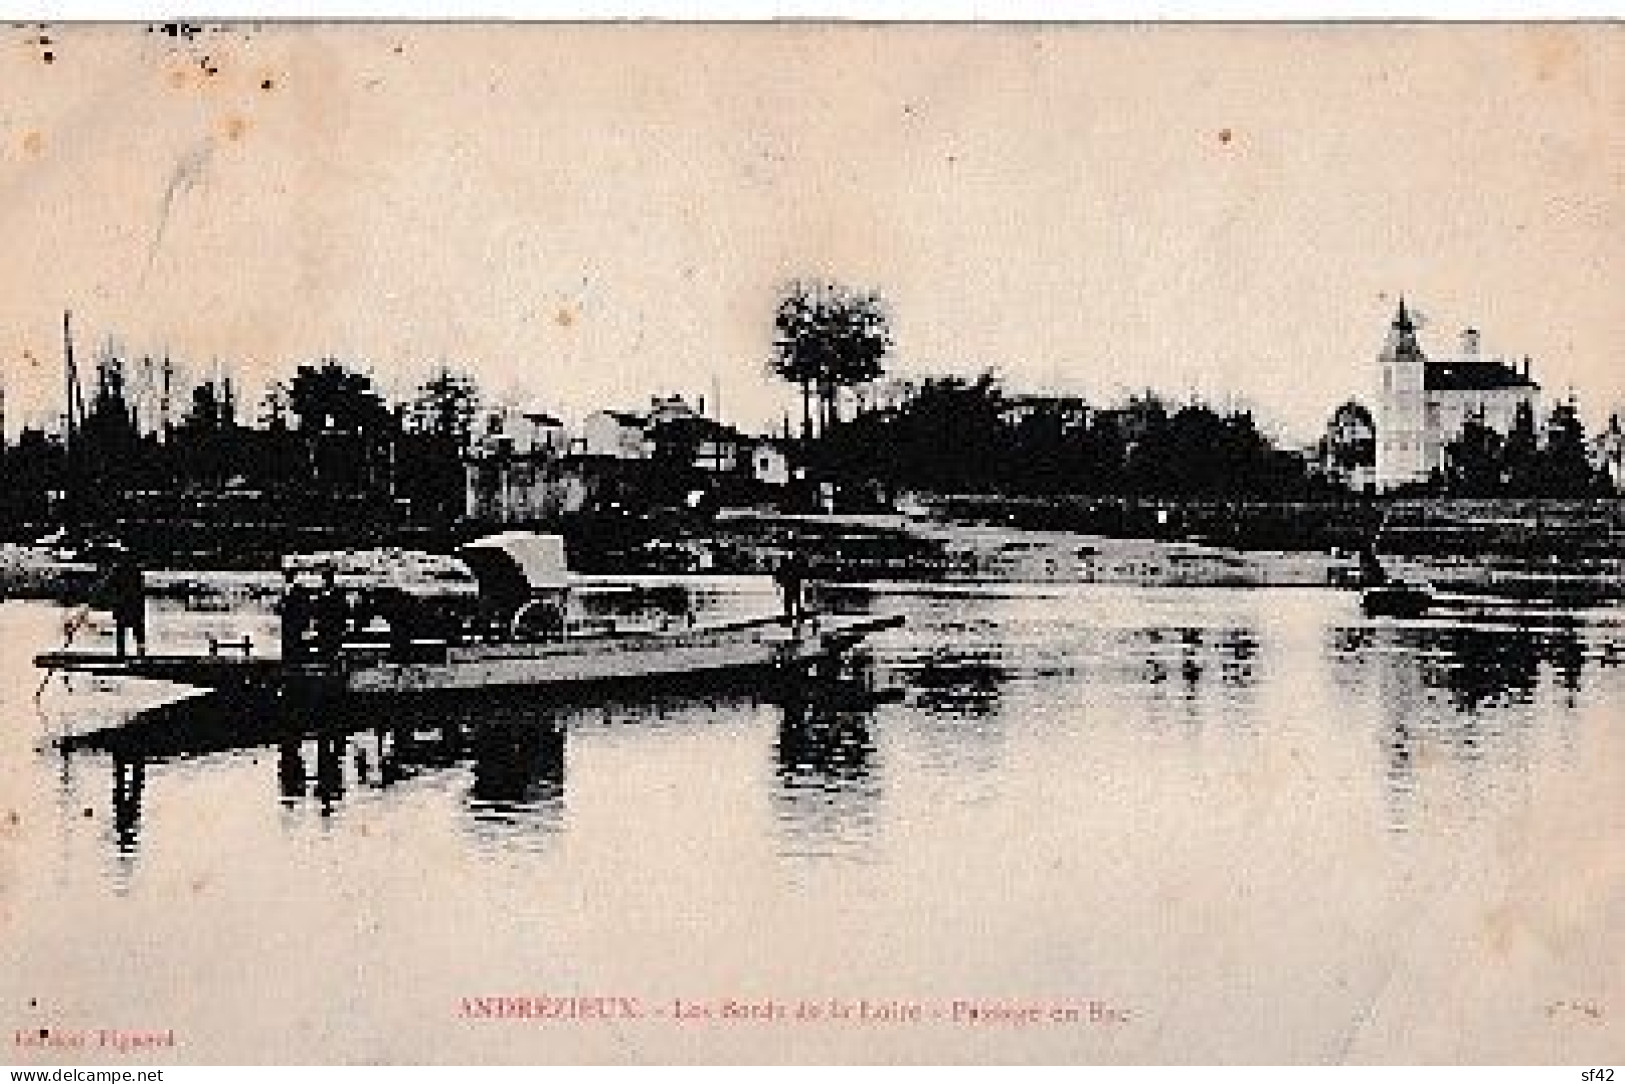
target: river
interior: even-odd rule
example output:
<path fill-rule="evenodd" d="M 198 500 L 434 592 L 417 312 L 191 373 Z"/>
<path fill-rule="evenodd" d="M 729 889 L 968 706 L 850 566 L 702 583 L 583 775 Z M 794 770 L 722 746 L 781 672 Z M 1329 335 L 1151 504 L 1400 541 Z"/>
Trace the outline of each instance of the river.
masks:
<path fill-rule="evenodd" d="M 0 603 L 0 906 L 7 949 L 0 996 L 9 1062 L 557 1062 L 610 1061 L 1603 1062 L 1623 1048 L 1625 886 L 1625 610 L 1594 610 L 1521 622 L 1366 620 L 1352 594 L 1317 588 L 1257 590 L 1014 584 L 830 588 L 830 606 L 906 614 L 908 624 L 873 641 L 876 702 L 800 703 L 743 692 L 622 696 L 570 706 L 523 700 L 428 710 L 396 705 L 340 734 L 63 754 L 50 740 L 168 694 L 84 677 L 40 683 L 31 653 L 58 645 L 66 611 L 43 603 Z M 154 637 L 170 644 L 246 628 L 269 640 L 266 615 L 167 609 L 154 615 Z M 770 605 L 762 583 L 744 591 L 706 589 L 695 603 L 708 615 Z"/>

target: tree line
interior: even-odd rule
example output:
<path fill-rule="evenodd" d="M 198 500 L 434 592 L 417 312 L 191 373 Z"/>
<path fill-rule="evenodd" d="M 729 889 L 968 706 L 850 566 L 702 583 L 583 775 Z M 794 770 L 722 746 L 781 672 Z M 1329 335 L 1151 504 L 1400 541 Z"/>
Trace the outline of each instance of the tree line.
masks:
<path fill-rule="evenodd" d="M 1078 397 L 1015 395 L 991 370 L 978 376 L 936 375 L 911 384 L 894 396 L 864 395 L 882 375 L 895 341 L 889 311 L 881 295 L 828 282 L 793 282 L 783 294 L 776 315 L 772 372 L 799 389 L 802 402 L 802 455 L 810 472 L 852 489 L 873 491 L 879 499 L 904 489 L 939 493 L 1035 495 L 1070 493 L 1142 496 L 1300 498 L 1326 488 L 1302 458 L 1276 446 L 1247 411 L 1220 412 L 1200 403 L 1174 404 L 1148 391 L 1113 409 L 1095 409 Z M 843 392 L 859 404 L 854 416 L 843 418 L 839 408 Z"/>
<path fill-rule="evenodd" d="M 1137 498 L 1295 500 L 1339 498 L 1348 492 L 1309 455 L 1281 447 L 1247 410 L 1219 410 L 1200 402 L 1174 402 L 1149 390 L 1107 407 L 1066 395 L 1035 396 L 1010 390 L 994 371 L 881 383 L 895 345 L 892 313 L 880 293 L 808 279 L 786 286 L 773 313 L 768 371 L 798 391 L 802 413 L 799 437 L 786 442 L 802 478 L 881 504 L 902 492 L 1039 496 L 1068 494 Z M 402 514 L 427 527 L 456 521 L 465 507 L 464 459 L 488 403 L 472 376 L 444 364 L 401 400 L 390 402 L 360 365 L 330 357 L 299 365 L 287 379 L 273 383 L 252 412 L 244 409 L 229 378 L 197 382 L 177 420 L 140 426 L 124 359 L 109 351 L 99 361 L 87 403 L 72 395 L 62 431 L 25 428 L 14 442 L 0 442 L 0 526 L 119 518 L 136 502 L 156 516 L 188 514 L 209 501 L 252 500 L 260 516 L 296 520 Z M 1610 492 L 1609 477 L 1595 465 L 1583 425 L 1572 404 L 1559 403 L 1541 428 L 1526 404 L 1506 435 L 1473 418 L 1446 449 L 1445 464 L 1424 490 L 1443 495 L 1578 497 Z"/>
<path fill-rule="evenodd" d="M 1304 457 L 1277 447 L 1248 411 L 1220 411 L 1198 402 L 1175 404 L 1148 390 L 1117 406 L 1097 408 L 1077 397 L 1027 396 L 1009 393 L 994 372 L 975 377 L 933 376 L 916 383 L 895 403 L 836 424 L 821 436 L 815 456 L 833 476 L 859 483 L 873 483 L 884 494 L 910 490 L 935 493 L 1043 496 L 1067 494 L 1135 497 L 1301 499 L 1328 492 L 1329 485 L 1312 471 Z"/>
<path fill-rule="evenodd" d="M 55 433 L 31 426 L 0 447 L 0 521 L 7 525 L 107 521 L 142 513 L 181 516 L 201 512 L 206 502 L 236 498 L 254 502 L 258 513 L 302 518 L 409 507 L 426 520 L 455 518 L 463 508 L 462 456 L 472 437 L 484 400 L 473 378 L 444 365 L 403 401 L 391 403 L 360 367 L 331 357 L 298 366 L 289 378 L 272 385 L 259 403 L 258 417 L 247 417 L 230 378 L 204 379 L 194 386 L 177 420 L 142 428 L 127 384 L 128 361 L 111 354 L 98 361 L 89 401 L 68 413 Z"/>
<path fill-rule="evenodd" d="M 1430 482 L 1433 489 L 1462 497 L 1522 497 L 1583 498 L 1610 494 L 1614 490 L 1607 472 L 1594 460 L 1583 421 L 1572 402 L 1559 402 L 1553 406 L 1543 430 L 1538 432 L 1533 407 L 1526 401 L 1518 405 L 1511 428 L 1504 434 L 1478 417 L 1468 417 L 1459 435 L 1445 447 L 1445 465 Z M 1611 419 L 1614 435 L 1618 435 L 1619 417 Z"/>
<path fill-rule="evenodd" d="M 1242 498 L 1284 501 L 1347 496 L 1355 474 L 1348 467 L 1374 464 L 1375 444 L 1368 437 L 1359 449 L 1339 448 L 1329 435 L 1316 456 L 1280 447 L 1246 410 L 1219 411 L 1201 402 L 1175 403 L 1149 391 L 1100 409 L 1077 397 L 1024 395 L 1010 392 L 991 370 L 977 377 L 935 375 L 913 384 L 891 400 L 863 393 L 881 376 L 894 343 L 888 308 L 880 295 L 828 283 L 796 282 L 786 290 L 778 307 L 772 372 L 801 390 L 803 455 L 812 472 L 853 487 L 957 494 L 1082 495 L 1164 498 Z M 1558 403 L 1539 433 L 1532 408 L 1524 403 L 1505 435 L 1474 417 L 1445 448 L 1444 466 L 1414 490 L 1433 496 L 1577 498 L 1612 493 L 1615 484 L 1595 454 L 1573 403 Z M 1607 434 L 1617 474 L 1622 422 L 1616 413 Z M 843 392 L 860 404 L 856 415 L 843 420 L 839 407 Z"/>

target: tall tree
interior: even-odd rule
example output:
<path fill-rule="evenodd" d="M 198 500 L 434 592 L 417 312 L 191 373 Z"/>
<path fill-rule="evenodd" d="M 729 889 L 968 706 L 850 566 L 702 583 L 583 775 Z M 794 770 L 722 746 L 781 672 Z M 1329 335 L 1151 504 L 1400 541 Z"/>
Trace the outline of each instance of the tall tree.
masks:
<path fill-rule="evenodd" d="M 217 485 L 224 483 L 244 465 L 245 451 L 243 437 L 236 424 L 235 403 L 227 381 L 206 380 L 193 388 L 187 412 L 172 430 L 168 446 L 172 473 L 181 478 Z"/>
<path fill-rule="evenodd" d="M 324 359 L 314 365 L 300 365 L 287 387 L 287 404 L 300 429 L 306 431 L 332 430 L 362 433 L 376 433 L 388 429 L 393 416 L 366 374 L 351 369 L 334 359 Z"/>
<path fill-rule="evenodd" d="M 394 497 L 395 461 L 399 420 L 364 373 L 349 368 L 334 359 L 325 359 L 315 365 L 300 365 L 288 385 L 288 409 L 297 422 L 297 446 L 306 463 L 303 484 L 308 491 L 336 498 L 382 500 Z"/>
<path fill-rule="evenodd" d="M 482 399 L 478 385 L 471 376 L 442 365 L 430 378 L 418 387 L 416 395 L 408 405 L 407 422 L 412 431 L 433 436 L 454 445 L 460 451 L 471 441 L 475 420 L 480 411 Z"/>
<path fill-rule="evenodd" d="M 193 389 L 188 410 L 179 423 L 182 428 L 204 431 L 217 431 L 235 426 L 235 404 L 227 388 L 211 380 L 205 380 Z"/>
<path fill-rule="evenodd" d="M 814 398 L 819 404 L 819 432 L 825 431 L 839 419 L 839 392 L 874 380 L 884 373 L 884 360 L 892 349 L 893 341 L 888 310 L 879 293 L 852 290 L 837 283 L 797 281 L 787 287 L 775 315 L 775 353 L 771 367 L 775 374 L 800 388 L 803 401 L 803 436 L 812 436 Z"/>
<path fill-rule="evenodd" d="M 1445 481 L 1449 492 L 1462 496 L 1477 497 L 1493 496 L 1503 491 L 1504 443 L 1500 434 L 1478 417 L 1469 417 L 1458 436 L 1445 447 Z"/>
<path fill-rule="evenodd" d="M 1513 424 L 1507 434 L 1501 452 L 1504 492 L 1513 496 L 1535 496 L 1542 485 L 1541 468 L 1541 453 L 1534 412 L 1528 400 L 1520 402 L 1515 412 Z"/>
<path fill-rule="evenodd" d="M 1554 406 L 1547 422 L 1545 444 L 1541 456 L 1541 495 L 1555 497 L 1578 497 L 1593 494 L 1598 490 L 1596 471 L 1591 462 L 1583 421 L 1572 403 L 1560 402 Z"/>
<path fill-rule="evenodd" d="M 442 364 L 419 388 L 404 410 L 407 433 L 398 446 L 399 492 L 410 500 L 416 512 L 446 523 L 460 514 L 465 500 L 464 455 L 472 443 L 477 419 L 482 409 L 482 396 L 474 378 Z"/>
<path fill-rule="evenodd" d="M 108 510 L 115 506 L 123 491 L 135 484 L 141 475 L 144 456 L 128 396 L 125 360 L 109 348 L 97 362 L 96 390 L 80 431 L 80 441 L 75 453 L 91 487 L 85 495 L 90 507 Z"/>

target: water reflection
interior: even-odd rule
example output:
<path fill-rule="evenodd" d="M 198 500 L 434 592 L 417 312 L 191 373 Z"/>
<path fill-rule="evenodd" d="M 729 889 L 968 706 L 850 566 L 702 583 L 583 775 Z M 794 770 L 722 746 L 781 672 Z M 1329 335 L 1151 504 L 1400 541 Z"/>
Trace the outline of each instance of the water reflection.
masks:
<path fill-rule="evenodd" d="M 769 798 L 782 849 L 792 854 L 865 855 L 878 835 L 883 805 L 903 780 L 938 785 L 958 803 L 994 802 L 1019 791 L 1020 773 L 1045 760 L 1032 749 L 1072 747 L 1073 756 L 1159 755 L 1165 737 L 1212 733 L 1217 740 L 1181 743 L 1180 770 L 1228 769 L 1254 756 L 1235 736 L 1255 739 L 1299 704 L 1333 735 L 1378 751 L 1365 782 L 1388 803 L 1389 826 L 1413 825 L 1427 799 L 1473 804 L 1529 768 L 1538 735 L 1561 735 L 1598 691 L 1598 674 L 1625 661 L 1617 622 L 1572 615 L 1540 625 L 1478 621 L 1360 621 L 1344 596 L 1165 592 L 1131 596 L 1078 588 L 1022 597 L 846 593 L 841 608 L 907 612 L 908 626 L 876 640 L 878 684 L 901 691 L 899 703 L 881 708 L 858 698 L 765 697 L 764 689 L 641 692 L 572 702 L 521 695 L 391 703 L 386 717 L 335 704 L 293 704 L 228 694 L 193 697 L 144 713 L 115 731 L 69 745 L 111 755 L 113 845 L 121 855 L 135 855 L 144 830 L 143 800 L 170 783 L 163 763 L 266 750 L 260 785 L 276 795 L 291 826 L 307 816 L 330 822 L 350 804 L 421 779 L 451 806 L 458 830 L 483 847 L 535 846 L 571 829 L 570 795 L 584 793 L 568 773 L 571 743 L 614 743 L 635 759 L 653 732 L 706 721 L 729 720 L 728 742 L 773 735 L 755 783 Z M 592 770 L 602 757 L 578 756 L 576 772 Z M 1140 762 L 1108 769 L 1133 774 Z"/>
<path fill-rule="evenodd" d="M 1516 776 L 1527 772 L 1533 731 L 1556 710 L 1557 723 L 1576 708 L 1583 685 L 1589 652 L 1608 653 L 1611 641 L 1585 637 L 1583 627 L 1569 622 L 1536 629 L 1527 625 L 1432 623 L 1382 623 L 1331 629 L 1330 652 L 1340 687 L 1375 702 L 1381 722 L 1379 730 L 1392 828 L 1411 828 L 1425 800 L 1424 781 L 1454 787 L 1473 800 L 1460 803 L 1469 812 L 1485 795 L 1487 773 L 1506 770 Z"/>
<path fill-rule="evenodd" d="M 386 791 L 431 776 L 457 791 L 464 829 L 481 844 L 510 844 L 555 835 L 566 828 L 566 756 L 572 729 L 625 722 L 659 728 L 672 719 L 703 719 L 748 710 L 758 700 L 719 689 L 643 697 L 610 697 L 583 703 L 498 695 L 403 701 L 393 705 L 388 726 L 345 704 L 290 706 L 280 702 L 250 703 L 235 696 L 197 696 L 137 715 L 128 725 L 78 739 L 67 750 L 68 757 L 87 749 L 110 754 L 114 765 L 113 805 L 120 853 L 135 856 L 142 832 L 140 809 L 148 766 L 226 753 L 274 750 L 274 778 L 279 803 L 292 814 L 304 809 L 327 821 L 362 794 Z M 859 681 L 784 690 L 772 700 L 782 717 L 774 752 L 780 814 L 794 837 L 820 851 L 870 834 L 875 818 L 877 749 L 871 729 L 873 703 L 885 697 Z"/>
<path fill-rule="evenodd" d="M 139 834 L 143 793 L 145 785 L 145 762 L 139 759 L 114 759 L 112 807 L 116 849 L 122 856 L 135 854 Z"/>
<path fill-rule="evenodd" d="M 1250 731 L 1257 723 L 1254 711 L 1255 695 L 1263 679 L 1261 638 L 1252 626 L 1224 624 L 1216 626 L 1183 625 L 1119 631 L 1118 641 L 1107 649 L 1131 662 L 1153 710 L 1149 723 L 1177 720 L 1182 727 L 1193 732 L 1218 721 L 1231 730 Z"/>
<path fill-rule="evenodd" d="M 1129 637 L 1127 647 L 1142 657 L 1144 681 L 1151 686 L 1170 685 L 1186 700 L 1202 698 L 1204 685 L 1214 682 L 1233 689 L 1251 688 L 1258 683 L 1257 660 L 1261 646 L 1256 631 L 1243 627 L 1205 628 L 1187 627 L 1147 629 Z"/>
<path fill-rule="evenodd" d="M 472 755 L 473 781 L 469 791 L 468 807 L 477 825 L 555 833 L 563 827 L 565 808 L 565 760 L 567 728 L 561 725 L 498 725 L 480 727 L 473 732 Z"/>
<path fill-rule="evenodd" d="M 1334 628 L 1331 639 L 1333 659 L 1340 665 L 1375 669 L 1385 676 L 1384 691 L 1395 694 L 1397 684 L 1441 694 L 1456 711 L 1471 717 L 1500 706 L 1530 703 L 1541 685 L 1544 670 L 1549 670 L 1556 687 L 1571 695 L 1579 692 L 1587 659 L 1586 645 L 1575 627 L 1537 628 L 1440 624 L 1418 625 L 1397 624 Z"/>
<path fill-rule="evenodd" d="M 1004 687 L 1018 675 L 1006 668 L 979 658 L 940 651 L 904 669 L 904 679 L 912 691 L 914 706 L 932 714 L 961 717 L 986 717 L 998 713 Z"/>
<path fill-rule="evenodd" d="M 64 745 L 64 761 L 88 749 L 108 754 L 112 762 L 112 806 L 117 851 L 133 856 L 139 847 L 142 828 L 141 807 L 150 765 L 233 752 L 275 751 L 275 786 L 281 805 L 293 812 L 307 805 L 325 820 L 359 792 L 384 791 L 424 775 L 465 773 L 468 781 L 462 802 L 475 824 L 498 824 L 556 831 L 562 819 L 567 731 L 556 712 L 542 705 L 509 703 L 493 698 L 470 704 L 398 706 L 391 724 L 383 726 L 336 705 L 304 705 L 296 709 L 275 700 L 252 703 L 240 697 L 213 694 L 187 698 L 135 716 L 124 726 L 77 739 Z"/>
<path fill-rule="evenodd" d="M 845 698 L 790 696 L 783 699 L 775 747 L 777 785 L 774 792 L 775 813 L 790 842 L 789 852 L 823 855 L 860 853 L 876 832 L 881 791 L 877 750 L 872 729 L 874 716 L 870 705 Z"/>

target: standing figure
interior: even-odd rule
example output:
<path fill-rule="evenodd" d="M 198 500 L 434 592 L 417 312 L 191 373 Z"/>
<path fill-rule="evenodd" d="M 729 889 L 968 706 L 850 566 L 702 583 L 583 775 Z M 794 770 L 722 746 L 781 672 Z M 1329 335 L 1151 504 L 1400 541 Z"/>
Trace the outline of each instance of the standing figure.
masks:
<path fill-rule="evenodd" d="M 780 561 L 773 574 L 775 583 L 780 593 L 784 619 L 788 622 L 799 622 L 805 615 L 805 584 L 808 563 L 798 544 Z"/>
<path fill-rule="evenodd" d="M 1389 575 L 1378 557 L 1373 543 L 1367 543 L 1361 548 L 1359 556 L 1361 579 L 1361 585 L 1369 587 L 1382 586 L 1389 582 Z"/>
<path fill-rule="evenodd" d="M 285 582 L 281 610 L 281 633 L 282 657 L 284 661 L 301 661 L 307 654 L 307 638 L 312 620 L 313 602 L 310 589 L 298 582 L 296 572 L 291 569 L 284 571 Z"/>
<path fill-rule="evenodd" d="M 322 585 L 314 601 L 314 624 L 318 655 L 324 659 L 336 658 L 348 629 L 348 604 L 346 596 L 336 583 L 336 570 L 330 566 L 322 571 Z"/>
<path fill-rule="evenodd" d="M 146 651 L 146 602 L 143 574 L 133 555 L 127 550 L 120 548 L 114 557 L 108 575 L 108 584 L 112 613 L 115 621 L 118 657 L 126 657 L 129 652 L 129 641 L 133 639 L 135 652 L 143 656 Z"/>

